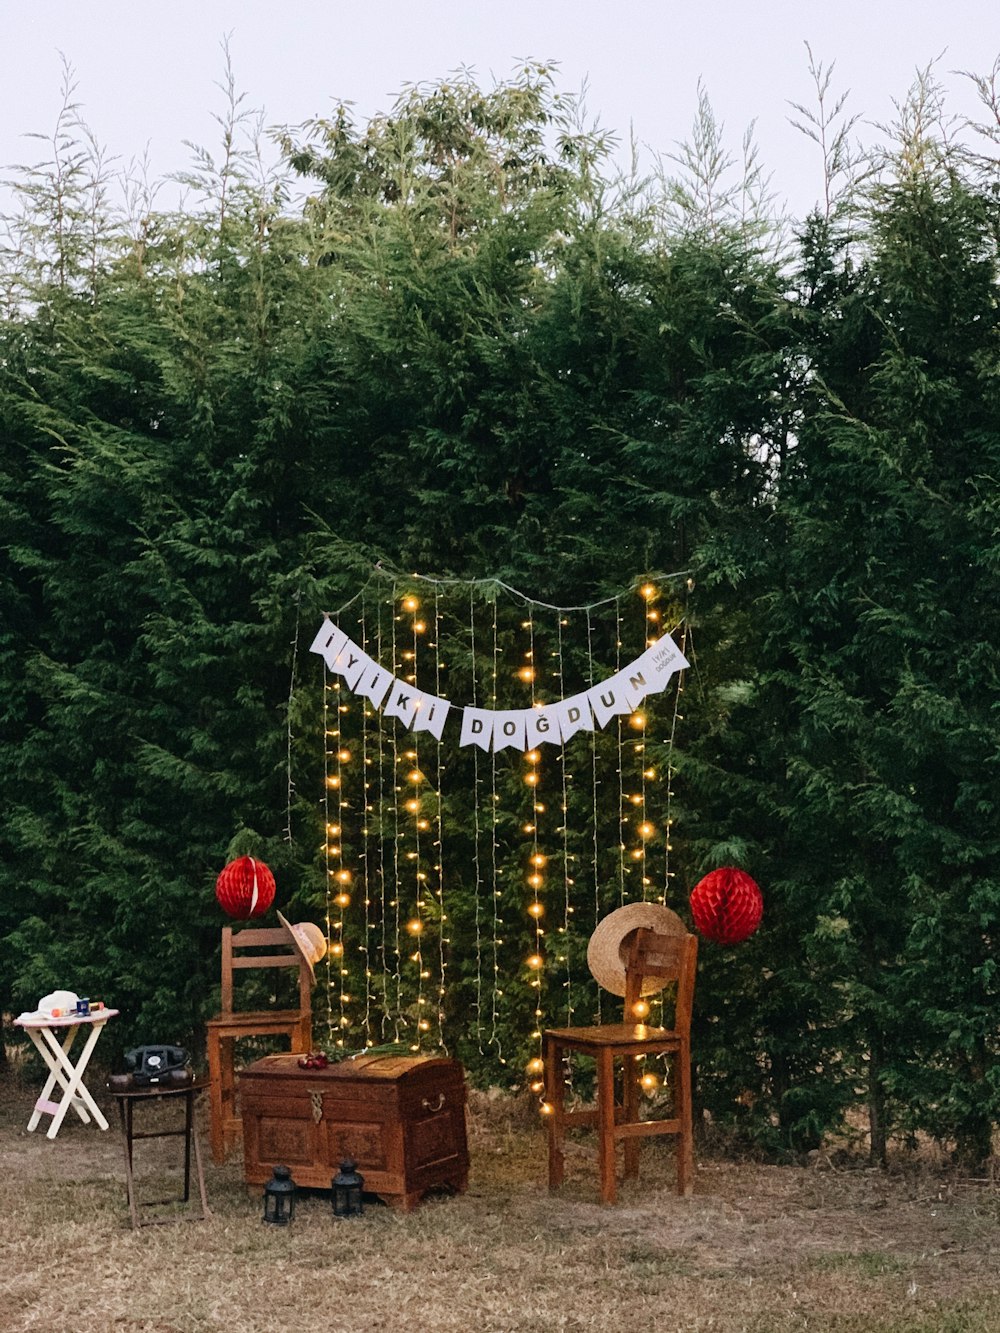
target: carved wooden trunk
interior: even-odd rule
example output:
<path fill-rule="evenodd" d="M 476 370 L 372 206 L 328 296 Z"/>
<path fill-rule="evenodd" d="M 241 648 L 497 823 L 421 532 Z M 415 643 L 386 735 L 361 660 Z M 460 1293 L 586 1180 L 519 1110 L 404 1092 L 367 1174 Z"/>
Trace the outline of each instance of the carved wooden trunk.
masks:
<path fill-rule="evenodd" d="M 276 1164 L 287 1165 L 299 1186 L 328 1189 L 344 1158 L 353 1157 L 364 1180 L 364 1190 L 408 1211 L 427 1190 L 442 1186 L 464 1191 L 468 1176 L 464 1071 L 461 1063 L 447 1058 L 362 1055 L 318 1070 L 299 1068 L 297 1055 L 277 1054 L 256 1061 L 239 1074 L 246 1184 L 264 1186 Z"/>

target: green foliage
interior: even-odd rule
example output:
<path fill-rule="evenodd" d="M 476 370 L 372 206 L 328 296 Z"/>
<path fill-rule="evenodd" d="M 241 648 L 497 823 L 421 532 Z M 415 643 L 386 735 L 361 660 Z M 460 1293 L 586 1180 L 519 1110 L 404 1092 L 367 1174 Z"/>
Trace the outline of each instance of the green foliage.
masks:
<path fill-rule="evenodd" d="M 22 216 L 9 220 L 0 333 L 0 665 L 4 724 L 0 738 L 0 1006 L 16 1011 L 59 983 L 113 999 L 125 1012 L 116 1039 L 194 1041 L 215 1000 L 219 919 L 211 886 L 226 857 L 250 849 L 276 870 L 281 908 L 322 919 L 330 909 L 323 823 L 324 733 L 377 761 L 377 800 L 342 836 L 382 909 L 424 912 L 417 964 L 367 925 L 360 893 L 349 909 L 366 943 L 321 990 L 335 1024 L 344 992 L 369 992 L 371 1037 L 409 1040 L 426 1001 L 432 1021 L 480 1079 L 495 1078 L 501 1049 L 516 1082 L 536 1019 L 589 1018 L 600 1003 L 583 964 L 595 918 L 650 887 L 622 856 L 625 796 L 649 757 L 614 727 L 543 765 L 537 791 L 525 785 L 522 759 L 502 754 L 478 830 L 469 793 L 485 794 L 485 758 L 418 740 L 416 762 L 434 777 L 416 800 L 448 851 L 386 825 L 400 760 L 359 705 L 335 717 L 304 649 L 321 612 L 350 604 L 343 624 L 383 662 L 399 666 L 403 576 L 370 581 L 373 565 L 478 581 L 471 642 L 467 593 L 435 600 L 433 627 L 452 699 L 525 706 L 526 690 L 493 668 L 520 652 L 522 612 L 487 581 L 499 578 L 553 605 L 585 605 L 631 587 L 646 570 L 695 571 L 663 586 L 662 625 L 683 621 L 693 668 L 677 713 L 676 778 L 649 789 L 649 818 L 663 826 L 672 789 L 674 903 L 716 864 L 745 865 L 766 891 L 765 926 L 738 951 L 703 947 L 695 1012 L 700 1106 L 768 1153 L 801 1152 L 864 1105 L 876 1158 L 891 1136 L 927 1131 L 979 1162 L 1000 1115 L 996 1037 L 998 642 L 996 206 L 989 163 L 946 142 L 937 92 L 926 75 L 899 111 L 895 155 L 862 162 L 822 65 L 813 65 L 819 110 L 795 110 L 823 155 L 825 203 L 784 249 L 749 137 L 741 182 L 705 96 L 676 180 L 614 179 L 607 135 L 585 126 L 544 65 L 486 91 L 464 73 L 434 88 L 408 87 L 388 114 L 358 127 L 347 109 L 278 135 L 288 173 L 262 171 L 253 121 L 227 75 L 220 154 L 195 149 L 183 213 L 156 212 L 141 182 L 113 209 L 103 156 L 79 120 L 70 79 L 49 162 L 21 173 Z M 625 597 L 615 617 L 590 624 L 541 610 L 533 615 L 534 661 L 561 664 L 533 687 L 542 702 L 587 684 L 588 664 L 638 655 L 648 631 L 642 599 Z M 524 966 L 535 928 L 524 915 L 524 826 L 544 818 L 550 880 L 587 886 L 559 931 L 547 899 L 548 967 L 536 987 Z M 673 729 L 672 700 L 659 700 L 647 736 L 656 745 Z M 421 643 L 412 670 L 425 685 L 435 659 Z M 593 809 L 592 778 L 613 795 Z M 501 871 L 495 899 L 482 858 Z"/>

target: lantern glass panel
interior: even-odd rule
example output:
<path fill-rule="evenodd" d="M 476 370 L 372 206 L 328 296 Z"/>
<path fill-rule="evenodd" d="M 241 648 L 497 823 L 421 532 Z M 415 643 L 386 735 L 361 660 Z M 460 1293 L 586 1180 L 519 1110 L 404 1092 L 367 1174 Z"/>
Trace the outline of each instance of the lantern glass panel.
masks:
<path fill-rule="evenodd" d="M 363 1215 L 363 1178 L 356 1170 L 356 1164 L 352 1158 L 346 1158 L 341 1164 L 340 1170 L 331 1182 L 333 1215 L 338 1218 Z"/>
<path fill-rule="evenodd" d="M 263 1221 L 275 1225 L 288 1225 L 293 1220 L 295 1211 L 295 1186 L 288 1167 L 279 1165 L 273 1168 L 272 1179 L 264 1186 L 264 1206 Z"/>

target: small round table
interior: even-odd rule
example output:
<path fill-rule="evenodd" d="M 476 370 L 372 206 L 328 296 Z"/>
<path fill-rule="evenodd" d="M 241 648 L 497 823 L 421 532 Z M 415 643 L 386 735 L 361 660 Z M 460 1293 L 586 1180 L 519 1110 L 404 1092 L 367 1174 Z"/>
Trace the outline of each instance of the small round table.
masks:
<path fill-rule="evenodd" d="M 108 1089 L 117 1103 L 124 1142 L 127 1194 L 133 1228 L 185 1220 L 204 1220 L 209 1214 L 200 1148 L 194 1128 L 194 1104 L 198 1094 L 208 1086 L 208 1079 L 202 1078 L 180 1086 L 156 1085 L 122 1090 Z M 184 1189 L 181 1198 L 146 1201 L 140 1205 L 137 1199 L 133 1170 L 133 1144 L 135 1140 L 174 1137 L 183 1135 L 185 1142 L 184 1165 Z M 134 1131 L 134 1109 L 137 1104 L 159 1099 L 183 1099 L 185 1110 L 184 1124 L 181 1128 Z M 190 1196 L 191 1164 L 192 1144 L 202 1212 L 162 1217 L 141 1217 L 140 1208 L 178 1202 L 188 1203 Z"/>

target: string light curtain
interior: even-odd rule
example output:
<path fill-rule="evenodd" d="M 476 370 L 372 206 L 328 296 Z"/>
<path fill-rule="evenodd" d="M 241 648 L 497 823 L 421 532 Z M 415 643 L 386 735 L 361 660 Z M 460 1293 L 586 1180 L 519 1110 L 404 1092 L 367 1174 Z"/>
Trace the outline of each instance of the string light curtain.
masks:
<path fill-rule="evenodd" d="M 352 696 L 358 680 L 332 679 L 324 666 L 322 840 L 319 860 L 325 884 L 324 921 L 331 947 L 327 1002 L 331 1043 L 357 1049 L 389 1040 L 412 1052 L 448 1047 L 469 1063 L 506 1065 L 511 1040 L 532 1088 L 539 1086 L 540 1036 L 545 1025 L 600 1011 L 599 993 L 585 966 L 586 943 L 597 920 L 625 900 L 670 900 L 674 763 L 680 680 L 633 708 L 616 703 L 611 726 L 598 726 L 587 714 L 563 743 L 528 745 L 523 710 L 539 711 L 592 689 L 671 632 L 676 643 L 685 632 L 682 598 L 685 574 L 646 577 L 629 590 L 588 604 L 564 607 L 536 600 L 498 579 L 465 581 L 406 576 L 376 567 L 370 593 L 329 614 L 336 627 L 400 685 L 458 706 L 488 709 L 514 731 L 513 744 L 459 745 L 456 720 L 434 735 L 416 727 L 404 691 Z"/>

